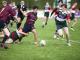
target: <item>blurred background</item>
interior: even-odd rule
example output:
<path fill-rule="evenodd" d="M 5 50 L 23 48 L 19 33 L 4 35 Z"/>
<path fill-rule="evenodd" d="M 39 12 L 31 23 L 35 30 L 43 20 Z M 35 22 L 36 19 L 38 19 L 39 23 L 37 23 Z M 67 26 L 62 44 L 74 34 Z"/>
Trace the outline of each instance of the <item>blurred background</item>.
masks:
<path fill-rule="evenodd" d="M 43 9 L 47 1 L 49 3 L 51 7 L 56 7 L 59 0 L 24 0 L 27 5 L 29 9 L 33 6 L 36 5 L 40 8 L 38 9 Z M 67 4 L 68 9 L 69 8 L 71 4 L 75 2 L 75 1 L 79 3 L 78 4 L 77 8 L 79 8 L 80 6 L 80 0 L 63 0 L 63 3 Z M 23 0 L 6 0 L 8 1 L 12 1 L 16 3 L 17 4 L 21 1 Z M 0 0 L 0 7 L 1 5 L 1 1 L 2 1 L 4 0 Z"/>

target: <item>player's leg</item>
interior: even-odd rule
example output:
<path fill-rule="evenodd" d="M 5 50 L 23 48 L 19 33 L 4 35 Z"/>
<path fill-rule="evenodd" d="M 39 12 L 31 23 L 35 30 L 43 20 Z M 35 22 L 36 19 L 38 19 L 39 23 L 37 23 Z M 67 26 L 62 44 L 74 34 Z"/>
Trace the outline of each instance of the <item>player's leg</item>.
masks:
<path fill-rule="evenodd" d="M 57 30 L 55 30 L 54 35 L 54 36 L 52 37 L 57 38 L 57 33 L 58 35 Z"/>
<path fill-rule="evenodd" d="M 21 27 L 22 22 L 24 18 L 24 15 L 20 12 L 18 12 L 18 18 L 20 18 L 20 20 L 18 20 L 17 27 L 17 29 Z"/>
<path fill-rule="evenodd" d="M 19 38 L 19 42 L 21 42 L 23 38 L 23 37 L 28 36 L 28 33 L 22 32 L 24 31 L 19 31 L 20 37 Z"/>
<path fill-rule="evenodd" d="M 54 37 L 54 39 L 58 39 L 61 38 L 59 37 L 64 38 L 64 31 L 63 33 L 62 29 L 58 29 L 60 30 L 55 30 Z"/>
<path fill-rule="evenodd" d="M 48 17 L 46 17 L 46 20 L 45 25 L 47 25 L 48 19 Z"/>
<path fill-rule="evenodd" d="M 44 28 L 46 20 L 46 16 L 44 16 L 44 18 L 42 20 L 42 28 Z"/>
<path fill-rule="evenodd" d="M 73 28 L 77 23 L 77 17 L 76 19 L 75 17 L 74 22 L 71 27 Z"/>
<path fill-rule="evenodd" d="M 42 27 L 44 28 L 45 24 L 46 26 L 48 21 L 49 16 L 49 12 L 45 12 L 44 14 L 44 18 Z"/>
<path fill-rule="evenodd" d="M 17 43 L 17 44 L 21 42 L 22 36 L 22 34 L 17 31 L 13 31 L 12 33 L 11 31 L 10 37 L 13 41 L 13 43 Z"/>
<path fill-rule="evenodd" d="M 58 29 L 57 31 L 60 37 L 63 37 L 63 30 L 62 29 Z"/>
<path fill-rule="evenodd" d="M 77 18 L 76 18 L 74 13 L 70 14 L 72 15 L 71 18 L 72 22 L 73 21 L 71 26 L 71 30 L 74 31 L 76 31 L 72 28 L 77 24 Z"/>
<path fill-rule="evenodd" d="M 9 16 L 10 24 L 12 28 L 13 25 L 14 17 L 13 16 Z"/>
<path fill-rule="evenodd" d="M 4 28 L 3 30 L 4 34 L 3 41 L 2 39 L 2 44 L 1 44 L 4 49 L 5 47 L 5 43 L 7 40 L 8 38 L 9 40 L 10 34 L 10 33 L 8 29 L 9 28 Z M 8 46 L 6 46 L 8 49 L 9 44 Z M 11 40 L 11 42 L 12 42 L 12 41 Z"/>
<path fill-rule="evenodd" d="M 17 31 L 17 33 L 19 37 L 19 42 L 21 42 L 23 37 L 27 36 L 31 30 L 31 26 L 30 28 L 31 25 L 27 25 L 25 23 L 23 28 L 19 28 Z"/>
<path fill-rule="evenodd" d="M 18 19 L 17 26 L 17 30 L 21 25 L 21 17 L 19 21 Z"/>
<path fill-rule="evenodd" d="M 38 35 L 36 29 L 33 29 L 32 32 L 34 35 L 34 41 L 35 45 L 39 46 L 38 45 Z"/>
<path fill-rule="evenodd" d="M 59 37 L 63 37 L 63 25 L 61 25 L 59 21 L 56 20 L 56 27 L 58 28 L 56 28 L 58 36 Z"/>
<path fill-rule="evenodd" d="M 56 28 L 54 34 L 54 38 L 60 39 L 59 38 L 58 29 L 60 29 L 60 28 L 57 23 L 56 19 L 55 18 L 55 22 Z"/>
<path fill-rule="evenodd" d="M 4 35 L 3 31 L 0 31 L 0 37 L 3 38 L 4 36 Z"/>
<path fill-rule="evenodd" d="M 46 12 L 46 20 L 45 24 L 46 26 L 49 18 L 49 12 Z"/>
<path fill-rule="evenodd" d="M 71 46 L 70 42 L 69 33 L 68 27 L 64 27 L 64 33 L 65 33 L 68 46 Z"/>
<path fill-rule="evenodd" d="M 10 24 L 12 28 L 13 25 L 15 20 L 14 17 L 11 17 Z"/>

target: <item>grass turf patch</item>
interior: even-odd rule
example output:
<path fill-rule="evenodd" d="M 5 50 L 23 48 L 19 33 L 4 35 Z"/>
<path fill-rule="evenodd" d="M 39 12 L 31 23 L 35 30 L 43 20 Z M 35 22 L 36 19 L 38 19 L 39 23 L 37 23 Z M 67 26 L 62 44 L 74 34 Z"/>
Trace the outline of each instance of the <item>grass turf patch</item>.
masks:
<path fill-rule="evenodd" d="M 79 55 L 80 51 L 80 44 L 75 42 L 73 42 L 72 41 L 72 46 L 70 47 L 66 45 L 66 40 L 64 39 L 65 40 L 59 39 L 60 40 L 53 39 L 53 34 L 55 31 L 55 23 L 51 18 L 48 22 L 48 25 L 44 27 L 46 28 L 42 28 L 42 23 L 41 19 L 38 19 L 36 22 L 36 28 L 38 33 L 38 37 L 39 41 L 42 40 L 46 40 L 47 45 L 44 47 L 35 47 L 33 43 L 34 42 L 34 38 L 32 33 L 29 34 L 29 36 L 23 38 L 22 43 L 20 44 L 11 44 L 11 48 L 6 50 L 1 48 L 0 49 L 0 60 L 80 60 L 80 53 Z M 80 42 L 80 35 L 79 37 L 80 33 L 80 20 L 77 25 L 76 24 L 75 29 L 76 31 L 74 32 L 69 29 L 70 31 L 70 39 L 73 41 L 75 41 Z M 10 28 L 10 31 L 12 31 L 16 29 L 15 25 L 17 24 L 14 24 L 14 26 Z"/>

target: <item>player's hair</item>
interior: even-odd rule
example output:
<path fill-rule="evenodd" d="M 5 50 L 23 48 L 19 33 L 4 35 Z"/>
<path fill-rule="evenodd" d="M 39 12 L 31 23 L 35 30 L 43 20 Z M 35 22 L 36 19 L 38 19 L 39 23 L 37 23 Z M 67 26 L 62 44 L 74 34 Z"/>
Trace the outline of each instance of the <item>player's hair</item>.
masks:
<path fill-rule="evenodd" d="M 2 1 L 2 4 L 7 4 L 7 1 L 3 0 L 5 1 Z"/>
<path fill-rule="evenodd" d="M 9 4 L 13 1 L 11 0 L 3 0 L 2 3 L 6 3 Z"/>
<path fill-rule="evenodd" d="M 65 6 L 63 7 L 67 8 L 67 5 L 66 4 L 62 4 L 61 7 Z"/>
<path fill-rule="evenodd" d="M 33 9 L 38 9 L 38 6 L 33 6 Z"/>
<path fill-rule="evenodd" d="M 64 1 L 60 0 L 57 2 L 60 3 L 60 2 L 63 3 L 63 2 Z"/>

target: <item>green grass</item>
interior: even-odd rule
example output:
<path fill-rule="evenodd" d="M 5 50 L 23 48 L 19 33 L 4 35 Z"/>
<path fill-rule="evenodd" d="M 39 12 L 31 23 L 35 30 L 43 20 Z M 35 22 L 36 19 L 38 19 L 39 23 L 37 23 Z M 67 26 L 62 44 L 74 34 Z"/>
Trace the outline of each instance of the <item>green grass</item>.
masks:
<path fill-rule="evenodd" d="M 72 42 L 72 46 L 70 47 L 66 45 L 66 41 L 61 39 L 59 40 L 53 39 L 53 34 L 55 31 L 55 24 L 53 20 L 49 20 L 48 25 L 44 28 L 41 27 L 42 22 L 41 19 L 38 19 L 36 22 L 36 28 L 38 33 L 38 37 L 39 41 L 42 40 L 46 40 L 47 43 L 45 47 L 35 47 L 33 43 L 34 41 L 33 34 L 31 33 L 30 32 L 29 36 L 23 38 L 22 43 L 20 44 L 12 44 L 10 49 L 6 49 L 8 50 L 1 48 L 0 49 L 0 60 L 80 60 L 80 43 L 76 43 L 79 42 L 80 42 L 80 20 L 78 23 L 75 27 L 74 30 L 75 28 L 75 32 L 74 32 L 69 29 L 70 31 L 70 39 L 73 41 L 78 41 L 76 42 Z M 15 23 L 14 26 L 11 28 L 10 29 L 11 31 L 15 30 Z"/>

